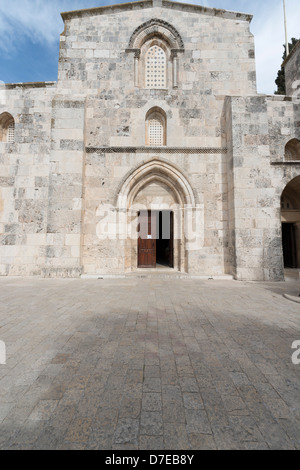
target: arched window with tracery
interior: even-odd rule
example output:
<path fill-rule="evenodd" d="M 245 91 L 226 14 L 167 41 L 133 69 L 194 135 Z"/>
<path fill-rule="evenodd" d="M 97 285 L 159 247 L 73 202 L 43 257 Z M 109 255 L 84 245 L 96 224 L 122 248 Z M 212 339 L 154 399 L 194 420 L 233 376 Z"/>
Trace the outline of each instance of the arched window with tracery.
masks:
<path fill-rule="evenodd" d="M 13 116 L 7 112 L 0 114 L 0 142 L 13 143 L 15 142 L 15 122 Z"/>
<path fill-rule="evenodd" d="M 126 52 L 134 53 L 134 85 L 139 88 L 159 89 L 178 88 L 179 54 L 184 52 L 184 43 L 178 31 L 170 24 L 165 21 L 157 19 L 151 19 L 137 28 L 133 33 L 130 39 Z"/>
<path fill-rule="evenodd" d="M 152 45 L 148 50 L 145 57 L 145 88 L 157 89 L 166 88 L 166 72 L 167 70 L 166 55 L 165 51 L 157 45 Z"/>
<path fill-rule="evenodd" d="M 164 111 L 159 108 L 154 108 L 147 113 L 146 120 L 146 145 L 154 147 L 165 146 L 166 144 L 166 116 Z"/>

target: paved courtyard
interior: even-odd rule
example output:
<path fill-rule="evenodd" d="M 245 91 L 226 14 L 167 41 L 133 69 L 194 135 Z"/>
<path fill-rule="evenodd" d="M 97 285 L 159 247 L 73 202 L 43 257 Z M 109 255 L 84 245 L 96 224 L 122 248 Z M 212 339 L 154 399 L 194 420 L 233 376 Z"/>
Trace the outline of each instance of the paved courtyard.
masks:
<path fill-rule="evenodd" d="M 284 298 L 282 294 L 298 295 L 300 290 L 297 282 L 283 283 L 245 283 L 230 281 L 214 281 L 167 279 L 158 277 L 94 280 L 0 279 L 0 340 L 6 344 L 6 365 L 0 365 L 0 449 L 148 449 L 152 450 L 241 449 L 300 449 L 300 366 L 292 363 L 292 343 L 300 338 L 300 304 Z"/>

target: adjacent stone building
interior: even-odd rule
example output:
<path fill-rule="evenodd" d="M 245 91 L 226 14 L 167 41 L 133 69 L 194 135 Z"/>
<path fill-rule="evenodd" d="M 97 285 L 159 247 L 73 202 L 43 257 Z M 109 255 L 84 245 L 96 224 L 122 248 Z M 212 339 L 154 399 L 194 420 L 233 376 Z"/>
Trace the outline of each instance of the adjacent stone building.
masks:
<path fill-rule="evenodd" d="M 58 277 L 121 275 L 161 268 L 191 276 L 217 277 L 230 276 L 238 280 L 282 280 L 285 266 L 300 268 L 300 106 L 296 82 L 299 78 L 300 47 L 285 63 L 289 96 L 270 96 L 257 94 L 254 38 L 250 31 L 251 15 L 162 0 L 147 0 L 62 14 L 65 27 L 60 39 L 58 82 L 6 84 L 0 90 L 0 275 Z"/>

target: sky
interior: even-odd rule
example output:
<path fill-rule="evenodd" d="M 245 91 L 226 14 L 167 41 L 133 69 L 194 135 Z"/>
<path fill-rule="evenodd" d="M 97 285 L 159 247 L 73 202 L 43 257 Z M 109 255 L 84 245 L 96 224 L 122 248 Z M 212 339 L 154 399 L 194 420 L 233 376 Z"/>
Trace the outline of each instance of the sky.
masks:
<path fill-rule="evenodd" d="M 61 12 L 125 2 L 122 0 L 0 0 L 0 81 L 8 83 L 47 81 L 57 81 L 57 76 L 59 45 L 59 37 L 63 29 L 63 22 L 60 15 Z M 275 80 L 282 61 L 285 39 L 283 15 L 283 0 L 187 0 L 186 2 L 210 7 L 247 13 L 254 15 L 251 25 L 251 30 L 255 38 L 258 90 L 259 93 L 273 94 L 276 89 Z M 300 39 L 300 0 L 286 0 L 288 38 L 295 37 Z M 180 0 L 183 4 L 185 0 Z"/>

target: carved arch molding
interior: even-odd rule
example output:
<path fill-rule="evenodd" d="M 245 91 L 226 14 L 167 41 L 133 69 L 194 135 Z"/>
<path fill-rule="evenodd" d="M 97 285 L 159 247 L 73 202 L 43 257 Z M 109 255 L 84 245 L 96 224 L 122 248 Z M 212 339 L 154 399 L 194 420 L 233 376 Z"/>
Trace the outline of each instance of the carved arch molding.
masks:
<path fill-rule="evenodd" d="M 172 25 L 165 21 L 158 19 L 151 19 L 138 27 L 133 33 L 130 39 L 126 52 L 130 53 L 134 53 L 135 63 L 135 86 L 139 86 L 138 74 L 139 66 L 139 61 L 142 47 L 149 39 L 158 38 L 163 39 L 170 49 L 170 55 L 173 65 L 173 87 L 177 89 L 177 85 L 178 77 L 177 79 L 178 67 L 178 53 L 184 52 L 184 44 L 181 36 L 177 30 Z"/>
<path fill-rule="evenodd" d="M 127 51 L 130 52 L 140 50 L 145 41 L 150 38 L 154 36 L 159 36 L 164 38 L 169 44 L 171 49 L 182 52 L 184 51 L 184 44 L 180 34 L 172 25 L 165 21 L 158 19 L 152 19 L 147 22 L 139 26 L 133 33 L 130 39 Z"/>

